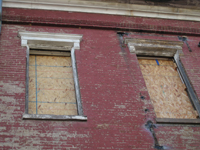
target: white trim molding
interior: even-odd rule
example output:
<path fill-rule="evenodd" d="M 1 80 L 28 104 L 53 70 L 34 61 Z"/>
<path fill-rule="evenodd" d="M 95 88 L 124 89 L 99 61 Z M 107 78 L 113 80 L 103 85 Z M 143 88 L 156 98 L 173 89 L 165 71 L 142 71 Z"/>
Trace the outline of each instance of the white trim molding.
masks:
<path fill-rule="evenodd" d="M 21 46 L 27 46 L 28 42 L 27 41 L 29 40 L 34 41 L 32 40 L 39 41 L 45 41 L 58 42 L 62 42 L 69 43 L 69 45 L 70 47 L 72 42 L 74 46 L 74 49 L 80 49 L 80 42 L 82 39 L 82 35 L 74 34 L 70 34 L 54 33 L 38 32 L 31 32 L 23 31 L 18 33 L 18 36 L 21 37 Z"/>
<path fill-rule="evenodd" d="M 27 47 L 26 60 L 26 95 L 25 108 L 25 112 L 22 117 L 24 118 L 22 119 L 41 119 L 62 120 L 87 120 L 87 116 L 84 116 L 83 113 L 81 98 L 79 85 L 78 78 L 78 74 L 76 64 L 75 51 L 76 49 L 80 49 L 80 42 L 82 39 L 82 35 L 72 34 L 49 33 L 41 32 L 33 32 L 21 31 L 23 32 L 18 32 L 18 35 L 21 39 L 21 46 L 25 46 Z M 46 114 L 44 115 L 32 114 L 28 114 L 29 92 L 29 55 L 32 50 L 30 49 L 33 48 L 36 54 L 37 55 L 41 55 L 40 50 L 43 49 L 51 50 L 52 47 L 54 51 L 47 54 L 48 55 L 57 55 L 56 50 L 66 51 L 70 51 L 71 57 L 73 74 L 75 91 L 77 105 L 78 115 L 76 116 L 55 115 L 50 115 Z M 60 55 L 64 56 L 63 54 Z M 36 50 L 39 49 L 38 51 Z"/>
<path fill-rule="evenodd" d="M 35 119 L 40 120 L 40 119 L 44 120 L 42 119 L 49 120 L 47 119 L 52 120 L 63 120 L 61 121 L 68 120 L 77 120 L 81 121 L 80 120 L 84 121 L 88 119 L 87 118 L 86 116 L 71 116 L 57 115 L 43 115 L 29 114 L 23 114 L 23 119 Z"/>
<path fill-rule="evenodd" d="M 132 53 L 133 53 L 137 55 L 137 57 L 142 57 L 145 59 L 159 59 L 160 56 L 160 59 L 172 59 L 173 57 L 175 64 L 176 62 L 177 70 L 183 83 L 185 84 L 188 95 L 198 114 L 200 117 L 200 102 L 192 86 L 182 63 L 180 59 L 180 54 L 183 54 L 182 50 L 183 44 L 183 42 L 177 41 L 156 40 L 154 39 L 144 39 L 130 38 L 126 38 L 125 40 L 125 44 L 128 44 L 129 49 L 131 54 Z M 199 118 L 195 119 L 188 119 L 168 118 L 156 118 L 156 122 L 159 123 L 178 123 L 183 124 L 181 123 L 194 124 L 198 124 L 200 123 L 200 119 Z"/>
<path fill-rule="evenodd" d="M 3 0 L 3 2 L 2 6 L 5 7 L 19 8 L 32 9 L 56 10 L 61 11 L 81 12 L 90 13 L 108 14 L 115 15 L 120 15 L 131 16 L 142 17 L 159 18 L 168 19 L 181 20 L 196 21 L 200 21 L 200 10 L 196 9 L 176 8 L 172 7 L 154 6 L 145 5 L 129 4 L 118 3 L 106 2 L 96 2 L 92 1 L 76 0 L 56 0 L 58 1 L 52 0 Z"/>
<path fill-rule="evenodd" d="M 182 49 L 183 43 L 184 42 L 176 41 L 170 41 L 160 40 L 144 39 L 130 38 L 126 38 L 125 40 L 125 44 L 127 44 L 129 48 L 130 53 L 135 53 L 136 55 L 147 56 L 155 56 L 170 57 L 174 57 L 174 56 L 178 50 L 179 55 L 183 55 Z"/>

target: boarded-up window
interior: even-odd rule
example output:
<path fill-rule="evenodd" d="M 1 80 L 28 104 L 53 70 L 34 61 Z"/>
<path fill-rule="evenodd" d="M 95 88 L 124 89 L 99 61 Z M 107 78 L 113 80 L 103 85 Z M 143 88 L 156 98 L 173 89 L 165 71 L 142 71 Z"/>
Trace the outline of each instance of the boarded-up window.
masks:
<path fill-rule="evenodd" d="M 74 86 L 73 75 L 71 60 L 71 57 L 44 56 L 40 56 L 30 55 L 29 60 L 29 99 L 28 114 L 39 114 L 62 115 L 77 115 L 77 109 Z"/>
<path fill-rule="evenodd" d="M 149 94 L 154 107 L 154 108 L 157 118 L 188 118 L 193 119 L 197 118 L 198 115 L 193 106 L 188 96 L 185 84 L 182 82 L 176 68 L 177 68 L 176 64 L 171 60 L 167 60 L 139 59 L 139 63 Z"/>

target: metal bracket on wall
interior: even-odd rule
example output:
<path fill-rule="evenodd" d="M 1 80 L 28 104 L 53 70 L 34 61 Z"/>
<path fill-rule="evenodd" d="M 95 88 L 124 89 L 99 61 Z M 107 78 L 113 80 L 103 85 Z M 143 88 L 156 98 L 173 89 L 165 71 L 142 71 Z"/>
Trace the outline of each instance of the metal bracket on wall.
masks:
<path fill-rule="evenodd" d="M 192 52 L 192 51 L 187 41 L 187 37 L 184 36 L 180 37 L 182 36 L 178 36 L 178 39 L 184 42 L 184 44 L 185 42 L 190 52 Z"/>
<path fill-rule="evenodd" d="M 2 0 L 0 0 L 0 33 L 1 35 L 1 31 L 2 21 Z"/>

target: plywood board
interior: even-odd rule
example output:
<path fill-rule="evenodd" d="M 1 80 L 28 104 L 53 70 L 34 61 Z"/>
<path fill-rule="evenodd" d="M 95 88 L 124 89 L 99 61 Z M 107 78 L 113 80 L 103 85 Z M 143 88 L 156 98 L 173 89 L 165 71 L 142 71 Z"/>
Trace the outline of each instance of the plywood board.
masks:
<path fill-rule="evenodd" d="M 71 57 L 64 57 L 48 56 L 36 56 L 37 60 L 37 65 L 40 66 L 64 66 L 62 67 L 67 66 L 71 66 Z"/>
<path fill-rule="evenodd" d="M 59 115 L 77 115 L 77 111 L 76 104 L 60 103 L 39 103 L 38 106 L 38 114 L 52 114 L 56 115 L 54 114 Z"/>
<path fill-rule="evenodd" d="M 60 91 L 52 90 L 40 90 L 40 92 L 38 92 L 37 98 L 38 96 L 38 101 L 49 102 L 71 102 L 76 103 L 75 94 L 75 92 L 74 91 L 58 90 Z"/>
<path fill-rule="evenodd" d="M 69 57 L 42 56 L 35 56 L 31 55 L 30 57 L 29 70 L 29 113 L 32 114 L 40 114 L 63 115 L 77 115 L 77 109 L 75 95 L 73 76 L 72 68 L 71 63 L 71 58 Z"/>
<path fill-rule="evenodd" d="M 38 78 L 51 78 L 66 79 L 70 79 L 68 78 L 72 79 L 73 78 L 73 74 L 72 69 L 71 67 L 64 66 L 66 67 L 55 67 L 41 66 L 37 66 L 37 74 Z"/>
<path fill-rule="evenodd" d="M 197 113 L 194 109 L 187 94 L 185 85 L 182 82 L 176 69 L 176 64 L 169 60 L 158 60 L 159 64 L 159 66 L 156 61 L 157 60 L 151 60 L 139 59 L 139 63 L 149 94 L 154 107 L 154 108 L 157 118 L 185 118 L 192 119 L 197 118 Z"/>

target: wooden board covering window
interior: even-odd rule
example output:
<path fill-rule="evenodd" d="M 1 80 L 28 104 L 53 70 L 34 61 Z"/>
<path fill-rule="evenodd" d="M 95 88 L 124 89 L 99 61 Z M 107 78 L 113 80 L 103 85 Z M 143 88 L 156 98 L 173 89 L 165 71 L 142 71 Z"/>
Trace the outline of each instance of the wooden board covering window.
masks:
<path fill-rule="evenodd" d="M 61 115 L 77 115 L 77 107 L 76 103 L 73 76 L 71 60 L 71 58 L 69 57 L 44 56 L 38 56 L 30 55 L 29 62 L 29 100 L 28 113 L 31 114 L 38 114 Z"/>
<path fill-rule="evenodd" d="M 158 60 L 159 64 L 159 66 L 156 61 L 157 60 L 139 59 L 139 63 L 149 94 L 154 107 L 154 108 L 157 118 L 188 118 L 193 119 L 197 118 L 198 114 L 197 113 L 194 109 L 187 94 L 185 84 L 183 84 L 176 69 L 176 64 L 171 60 Z"/>

